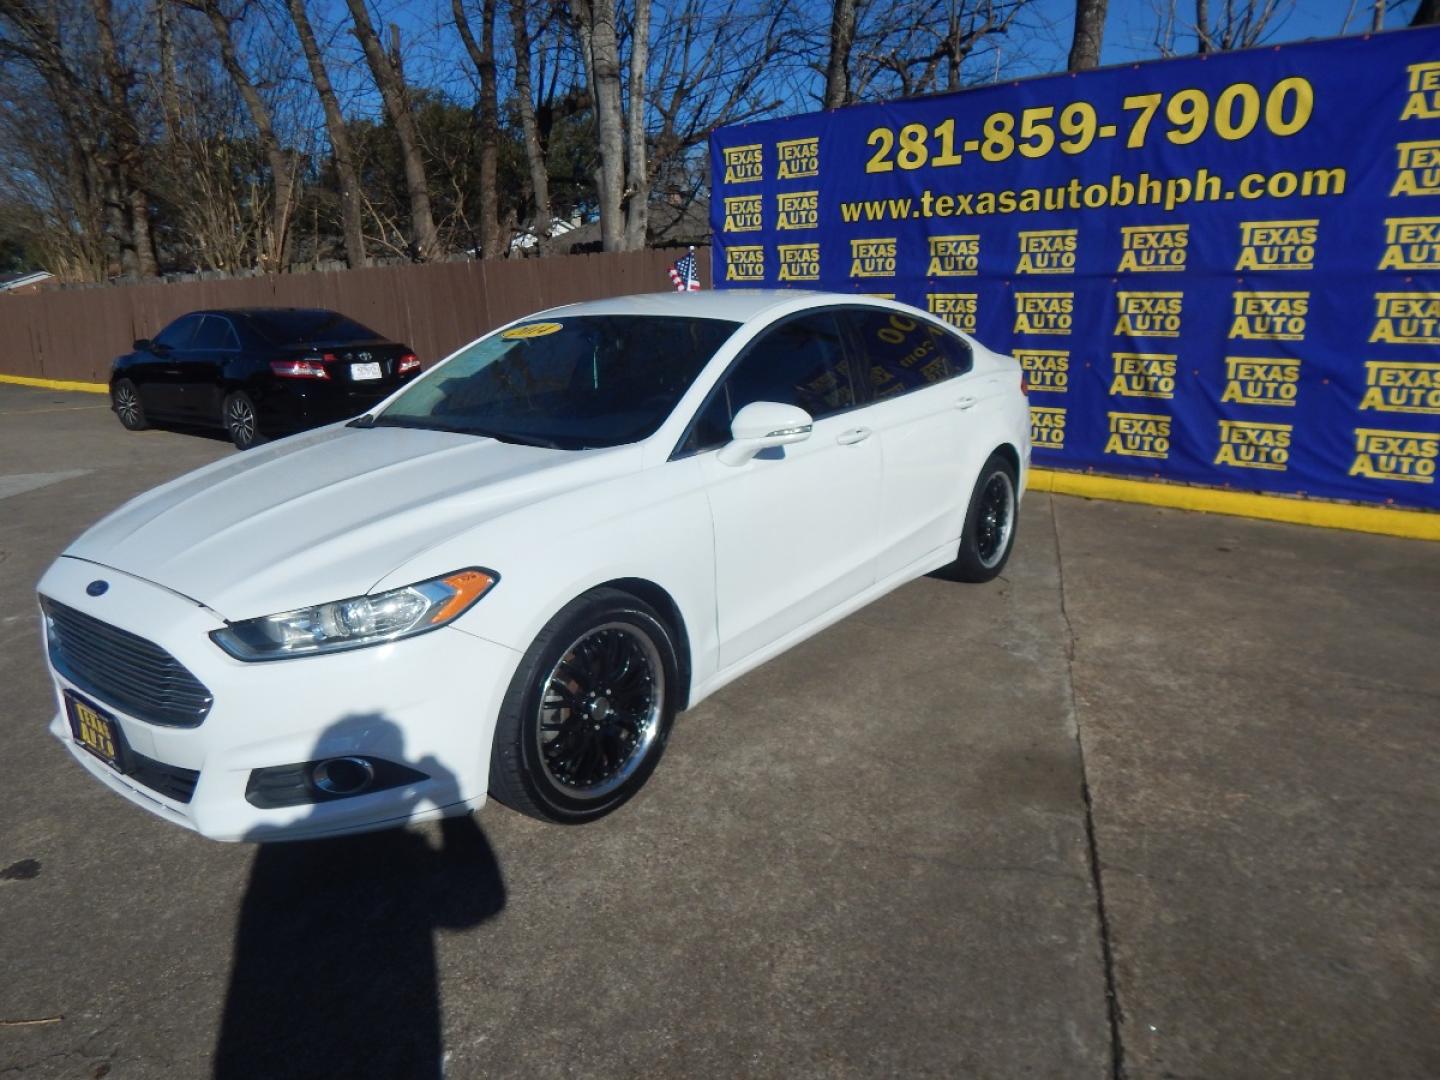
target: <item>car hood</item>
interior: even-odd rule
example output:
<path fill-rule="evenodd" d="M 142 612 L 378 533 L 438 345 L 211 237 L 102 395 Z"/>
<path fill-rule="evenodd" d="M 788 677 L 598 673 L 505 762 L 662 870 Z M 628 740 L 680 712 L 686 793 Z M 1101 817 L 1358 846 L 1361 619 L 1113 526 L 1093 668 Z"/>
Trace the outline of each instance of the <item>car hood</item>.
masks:
<path fill-rule="evenodd" d="M 100 521 L 64 553 L 143 578 L 205 605 L 227 620 L 244 619 L 362 594 L 388 574 L 432 546 L 518 506 L 639 469 L 640 447 L 571 452 L 516 445 L 453 433 L 390 428 L 355 429 L 342 426 L 322 429 L 215 463 L 137 497 Z M 476 550 L 473 564 L 485 565 L 485 551 Z"/>

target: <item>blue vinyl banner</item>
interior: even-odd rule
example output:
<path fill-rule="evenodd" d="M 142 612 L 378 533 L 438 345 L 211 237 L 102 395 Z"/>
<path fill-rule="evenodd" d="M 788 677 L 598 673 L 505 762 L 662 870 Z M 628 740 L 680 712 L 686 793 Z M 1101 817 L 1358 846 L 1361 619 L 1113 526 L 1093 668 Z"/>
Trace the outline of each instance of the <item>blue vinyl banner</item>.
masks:
<path fill-rule="evenodd" d="M 711 136 L 713 277 L 717 287 L 788 287 L 890 296 L 934 313 L 1022 362 L 1028 373 L 1036 465 L 1412 507 L 1440 506 L 1440 31 L 1429 28 L 1112 68 L 725 128 Z"/>

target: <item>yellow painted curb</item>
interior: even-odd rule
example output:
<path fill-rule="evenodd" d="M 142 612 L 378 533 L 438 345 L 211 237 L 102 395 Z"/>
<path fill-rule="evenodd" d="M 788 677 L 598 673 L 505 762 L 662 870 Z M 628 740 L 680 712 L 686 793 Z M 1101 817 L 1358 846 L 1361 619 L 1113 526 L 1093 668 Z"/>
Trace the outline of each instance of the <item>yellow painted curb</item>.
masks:
<path fill-rule="evenodd" d="M 108 385 L 101 383 L 47 379 L 0 374 L 0 383 L 9 383 L 18 385 L 66 391 L 71 391 L 108 394 Z"/>
<path fill-rule="evenodd" d="M 1038 469 L 1030 471 L 1028 486 L 1030 490 L 1142 504 L 1417 539 L 1440 540 L 1440 513 L 1386 508 L 1233 491 L 1171 483 L 1140 481 L 1092 474 Z"/>

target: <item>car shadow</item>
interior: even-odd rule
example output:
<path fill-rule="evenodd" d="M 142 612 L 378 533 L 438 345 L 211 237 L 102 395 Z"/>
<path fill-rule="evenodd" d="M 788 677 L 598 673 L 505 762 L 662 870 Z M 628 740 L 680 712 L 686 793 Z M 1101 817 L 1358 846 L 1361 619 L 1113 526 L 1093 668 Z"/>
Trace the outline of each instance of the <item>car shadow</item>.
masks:
<path fill-rule="evenodd" d="M 437 1078 L 443 1074 L 443 1046 L 434 935 L 437 929 L 471 928 L 497 915 L 505 905 L 505 890 L 497 858 L 474 817 L 466 815 L 441 821 L 438 846 L 418 831 L 398 829 L 349 837 L 302 841 L 267 841 L 263 832 L 249 838 L 259 841 L 239 916 L 230 979 L 212 1067 L 219 1080 L 334 1077 Z M 360 719 L 380 746 L 399 747 L 400 733 L 391 722 L 372 718 L 349 718 L 332 728 L 352 729 Z M 454 779 L 431 759 L 404 763 L 445 781 L 458 802 Z"/>

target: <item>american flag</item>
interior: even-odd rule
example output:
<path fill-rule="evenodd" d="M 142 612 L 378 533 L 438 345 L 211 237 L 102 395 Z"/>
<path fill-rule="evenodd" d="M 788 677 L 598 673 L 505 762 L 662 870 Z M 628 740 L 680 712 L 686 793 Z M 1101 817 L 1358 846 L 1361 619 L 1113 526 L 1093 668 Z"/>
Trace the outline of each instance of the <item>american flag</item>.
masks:
<path fill-rule="evenodd" d="M 677 291 L 696 291 L 700 289 L 697 266 L 693 246 L 688 253 L 680 259 L 668 270 L 669 276 L 674 286 Z"/>

